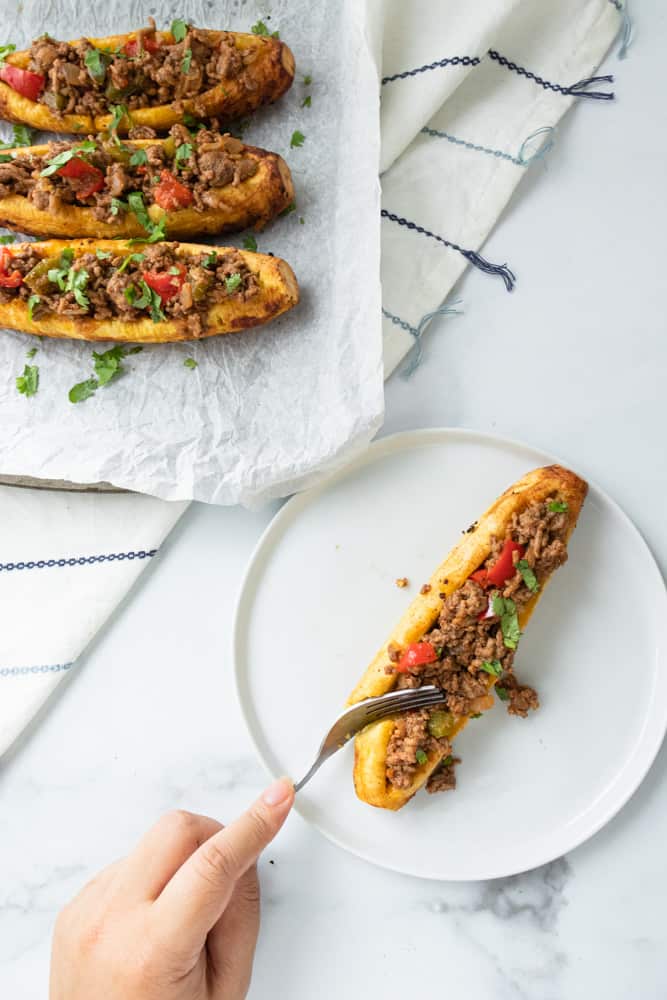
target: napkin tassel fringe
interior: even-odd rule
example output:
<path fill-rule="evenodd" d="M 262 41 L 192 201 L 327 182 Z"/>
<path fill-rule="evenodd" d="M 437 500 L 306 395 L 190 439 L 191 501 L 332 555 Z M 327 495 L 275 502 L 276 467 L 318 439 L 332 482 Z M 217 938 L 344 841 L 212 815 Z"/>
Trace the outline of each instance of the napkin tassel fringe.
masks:
<path fill-rule="evenodd" d="M 584 89 L 596 83 L 605 82 L 612 83 L 615 78 L 611 75 L 605 75 L 592 77 L 578 82 L 568 87 L 564 92 L 569 95 L 574 97 L 608 101 L 614 99 L 614 92 L 591 91 Z"/>
<path fill-rule="evenodd" d="M 429 322 L 437 316 L 448 315 L 462 315 L 463 309 L 455 308 L 461 304 L 461 300 L 456 299 L 449 304 L 443 303 L 436 309 L 424 315 L 415 328 L 410 324 L 383 307 L 381 313 L 395 325 L 399 326 L 414 337 L 415 342 L 408 355 L 406 364 L 401 374 L 403 378 L 409 378 L 420 365 L 423 357 L 423 351 L 421 337 Z"/>
<path fill-rule="evenodd" d="M 411 220 L 399 216 L 383 208 L 380 213 L 382 217 L 408 229 L 435 240 L 444 246 L 460 253 L 474 266 L 485 273 L 500 276 L 504 282 L 507 291 L 513 291 L 516 277 L 507 264 L 499 265 L 492 264 L 475 251 L 467 250 L 437 234 L 430 231 Z"/>
<path fill-rule="evenodd" d="M 619 30 L 620 42 L 621 42 L 618 53 L 618 59 L 626 59 L 628 49 L 632 43 L 634 30 L 634 26 L 627 10 L 627 1 L 623 6 L 618 8 L 621 18 L 621 24 Z"/>

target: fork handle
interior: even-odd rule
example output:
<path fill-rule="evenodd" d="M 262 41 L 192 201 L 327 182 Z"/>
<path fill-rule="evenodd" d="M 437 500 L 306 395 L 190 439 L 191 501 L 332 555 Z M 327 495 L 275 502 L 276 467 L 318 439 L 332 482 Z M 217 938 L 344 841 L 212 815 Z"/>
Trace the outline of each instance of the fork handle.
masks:
<path fill-rule="evenodd" d="M 295 793 L 301 790 L 303 787 L 318 770 L 326 758 L 320 757 L 317 759 L 303 778 L 299 782 L 294 785 L 294 789 Z"/>

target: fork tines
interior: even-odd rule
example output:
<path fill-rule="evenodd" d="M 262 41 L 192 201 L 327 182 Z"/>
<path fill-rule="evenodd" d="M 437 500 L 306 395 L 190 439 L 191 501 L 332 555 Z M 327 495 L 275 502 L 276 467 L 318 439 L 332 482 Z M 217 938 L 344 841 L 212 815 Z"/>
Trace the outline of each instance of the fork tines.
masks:
<path fill-rule="evenodd" d="M 422 691 L 421 689 L 415 689 L 411 692 L 412 697 L 407 695 L 403 698 L 392 701 L 369 709 L 367 715 L 369 719 L 377 720 L 408 710 L 414 710 L 431 706 L 445 701 L 445 693 L 439 690 Z"/>

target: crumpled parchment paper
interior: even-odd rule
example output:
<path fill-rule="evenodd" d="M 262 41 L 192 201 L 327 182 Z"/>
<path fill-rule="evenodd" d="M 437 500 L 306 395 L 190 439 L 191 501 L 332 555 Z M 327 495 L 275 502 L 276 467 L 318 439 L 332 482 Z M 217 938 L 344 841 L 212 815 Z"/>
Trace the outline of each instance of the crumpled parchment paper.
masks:
<path fill-rule="evenodd" d="M 291 262 L 300 284 L 302 301 L 294 311 L 259 330 L 187 344 L 150 346 L 125 361 L 126 373 L 81 404 L 69 403 L 68 389 L 92 374 L 91 351 L 111 347 L 37 338 L 0 329 L 0 472 L 85 482 L 104 481 L 166 499 L 196 499 L 214 503 L 255 505 L 304 487 L 366 446 L 380 424 L 383 412 L 382 347 L 380 318 L 379 239 L 377 24 L 367 22 L 367 4 L 354 0 L 289 0 L 260 4 L 243 0 L 190 0 L 104 4 L 44 1 L 11 3 L 1 0 L 2 43 L 12 41 L 21 49 L 45 30 L 62 39 L 110 34 L 135 29 L 152 13 L 161 28 L 177 16 L 204 27 L 249 30 L 260 16 L 272 31 L 277 29 L 296 55 L 297 75 L 291 91 L 276 105 L 258 112 L 242 130 L 245 141 L 280 152 L 293 170 L 297 209 L 256 236 L 259 251 L 275 253 Z M 14 378 L 23 371 L 26 350 L 38 345 L 39 393 L 29 399 L 18 394 Z M 306 136 L 302 148 L 289 148 L 296 128 Z M 242 246 L 243 233 L 217 241 Z M 188 356 L 197 361 L 195 370 L 183 366 Z M 2 138 L 9 138 L 12 130 L 4 124 Z"/>

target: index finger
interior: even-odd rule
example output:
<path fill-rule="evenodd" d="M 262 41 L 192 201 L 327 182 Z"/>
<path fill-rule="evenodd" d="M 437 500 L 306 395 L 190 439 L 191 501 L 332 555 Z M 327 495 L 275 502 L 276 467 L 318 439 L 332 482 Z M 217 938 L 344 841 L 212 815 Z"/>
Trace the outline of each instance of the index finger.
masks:
<path fill-rule="evenodd" d="M 282 778 L 271 785 L 248 811 L 228 826 L 211 837 L 187 859 L 167 884 L 154 904 L 155 928 L 158 935 L 174 949 L 196 954 L 201 949 L 208 933 L 217 922 L 228 904 L 238 879 L 254 864 L 262 850 L 269 844 L 282 826 L 294 801 L 294 789 L 290 780 Z"/>

